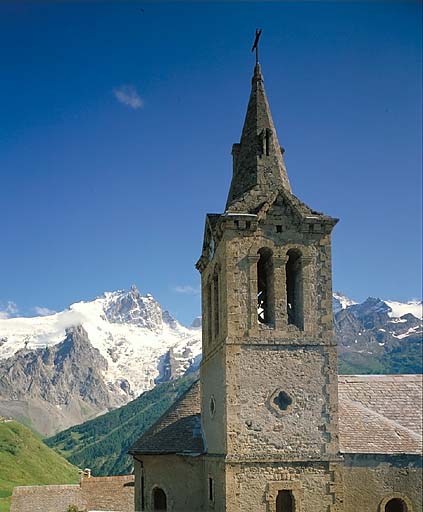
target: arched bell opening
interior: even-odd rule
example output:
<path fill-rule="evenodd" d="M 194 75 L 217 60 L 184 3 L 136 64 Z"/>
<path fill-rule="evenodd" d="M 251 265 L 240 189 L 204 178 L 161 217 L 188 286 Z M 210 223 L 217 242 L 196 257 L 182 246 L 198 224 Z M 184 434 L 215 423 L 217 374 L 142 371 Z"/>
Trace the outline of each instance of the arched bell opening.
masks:
<path fill-rule="evenodd" d="M 294 325 L 301 330 L 304 329 L 303 306 L 303 282 L 302 259 L 302 253 L 297 249 L 292 249 L 287 252 L 288 259 L 286 265 L 286 296 L 288 324 Z"/>
<path fill-rule="evenodd" d="M 274 277 L 273 254 L 269 248 L 261 248 L 258 252 L 259 258 L 257 265 L 257 319 L 260 324 L 270 325 L 274 325 Z"/>

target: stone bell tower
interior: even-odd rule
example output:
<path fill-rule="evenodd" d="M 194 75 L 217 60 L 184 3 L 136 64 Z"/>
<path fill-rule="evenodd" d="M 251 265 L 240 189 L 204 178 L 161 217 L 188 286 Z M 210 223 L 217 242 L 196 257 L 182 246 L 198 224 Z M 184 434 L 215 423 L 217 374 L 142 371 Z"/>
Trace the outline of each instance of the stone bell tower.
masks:
<path fill-rule="evenodd" d="M 252 80 L 252 88 L 240 142 L 233 145 L 233 175 L 225 213 L 207 214 L 202 255 L 197 264 L 202 280 L 203 360 L 201 368 L 202 422 L 206 445 L 205 468 L 208 478 L 208 505 L 213 510 L 279 512 L 340 510 L 342 499 L 339 491 L 337 405 L 337 358 L 332 321 L 331 232 L 337 220 L 309 208 L 292 194 L 283 157 L 267 100 L 260 64 L 256 63 Z"/>

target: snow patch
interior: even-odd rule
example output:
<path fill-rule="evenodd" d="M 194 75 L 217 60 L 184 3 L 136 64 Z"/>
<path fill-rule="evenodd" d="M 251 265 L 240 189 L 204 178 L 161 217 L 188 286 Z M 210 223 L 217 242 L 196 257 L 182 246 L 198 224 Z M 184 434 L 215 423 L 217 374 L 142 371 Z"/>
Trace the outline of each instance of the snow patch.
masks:
<path fill-rule="evenodd" d="M 340 302 L 340 306 L 341 304 L 341 309 L 345 309 L 350 306 L 357 304 L 357 302 L 353 300 L 339 292 L 334 292 L 333 294 L 333 298 Z"/>
<path fill-rule="evenodd" d="M 405 333 L 397 335 L 393 334 L 394 337 L 398 339 L 403 339 L 417 332 L 421 329 L 421 326 L 415 326 L 415 327 L 408 329 Z"/>
<path fill-rule="evenodd" d="M 411 314 L 419 319 L 423 319 L 423 301 L 412 300 L 405 303 L 394 301 L 383 301 L 390 307 L 391 311 L 387 314 L 392 318 L 399 318 L 407 314 Z"/>

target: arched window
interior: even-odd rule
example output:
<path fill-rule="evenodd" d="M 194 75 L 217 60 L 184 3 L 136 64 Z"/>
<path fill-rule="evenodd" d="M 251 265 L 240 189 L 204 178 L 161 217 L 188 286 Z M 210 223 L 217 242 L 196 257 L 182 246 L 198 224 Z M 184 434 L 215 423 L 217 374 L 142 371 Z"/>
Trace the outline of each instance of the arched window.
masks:
<path fill-rule="evenodd" d="M 301 252 L 295 248 L 288 251 L 288 260 L 286 264 L 286 282 L 287 304 L 287 311 L 288 323 L 297 326 L 301 331 L 304 327 L 303 314 L 303 282 L 301 256 Z"/>
<path fill-rule="evenodd" d="M 219 276 L 216 270 L 213 279 L 213 299 L 214 305 L 213 303 L 214 315 L 214 334 L 215 340 L 219 336 L 220 323 L 219 310 L 220 306 L 219 293 Z"/>
<path fill-rule="evenodd" d="M 276 512 L 294 512 L 294 499 L 292 495 L 292 492 L 288 490 L 280 490 L 277 497 L 276 504 Z"/>
<path fill-rule="evenodd" d="M 385 507 L 384 512 L 408 512 L 406 504 L 402 499 L 398 498 L 394 498 L 392 499 L 386 503 Z"/>
<path fill-rule="evenodd" d="M 257 264 L 257 308 L 258 322 L 262 324 L 274 324 L 274 297 L 273 266 L 272 251 L 267 248 L 263 248 L 258 251 L 259 257 Z"/>
<path fill-rule="evenodd" d="M 206 318 L 207 340 L 208 343 L 211 343 L 212 339 L 212 286 L 210 281 L 208 281 L 206 288 L 206 295 L 207 293 L 205 304 L 206 302 L 207 313 Z"/>
<path fill-rule="evenodd" d="M 156 511 L 166 511 L 167 509 L 167 498 L 165 492 L 160 488 L 159 487 L 155 487 L 153 491 L 153 510 Z"/>

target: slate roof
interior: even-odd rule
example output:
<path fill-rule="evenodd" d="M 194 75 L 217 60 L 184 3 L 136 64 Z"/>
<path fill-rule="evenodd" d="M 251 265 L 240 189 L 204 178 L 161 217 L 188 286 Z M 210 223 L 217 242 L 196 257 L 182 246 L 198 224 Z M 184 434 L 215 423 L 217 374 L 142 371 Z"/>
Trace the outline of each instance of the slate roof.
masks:
<path fill-rule="evenodd" d="M 394 454 L 422 454 L 422 375 L 352 375 L 339 377 L 338 391 L 339 399 L 339 424 L 340 452 L 345 453 Z M 175 453 L 200 454 L 205 452 L 201 428 L 200 402 L 200 386 L 198 380 L 185 393 L 134 445 L 129 453 L 136 454 L 158 454 Z"/>
<path fill-rule="evenodd" d="M 133 446 L 129 453 L 134 454 L 172 454 L 176 453 L 181 454 L 200 454 L 204 452 L 204 446 L 201 426 L 200 405 L 200 384 L 197 380 L 168 410 Z"/>
<path fill-rule="evenodd" d="M 338 392 L 339 396 L 339 421 L 340 443 L 341 452 L 350 453 L 398 454 L 402 453 L 413 454 L 422 454 L 422 375 L 354 375 L 352 376 L 339 376 Z"/>

